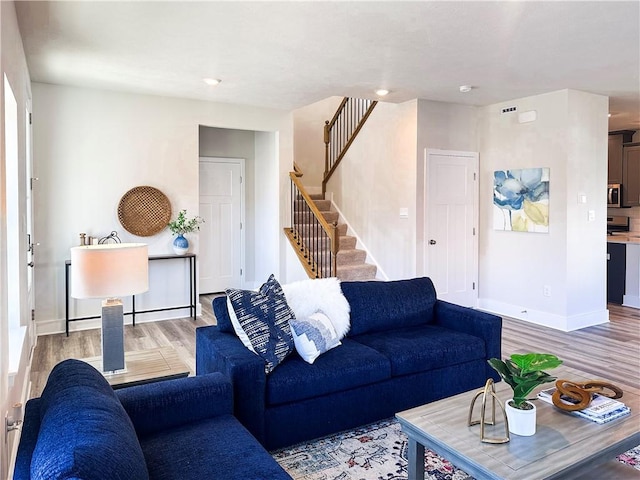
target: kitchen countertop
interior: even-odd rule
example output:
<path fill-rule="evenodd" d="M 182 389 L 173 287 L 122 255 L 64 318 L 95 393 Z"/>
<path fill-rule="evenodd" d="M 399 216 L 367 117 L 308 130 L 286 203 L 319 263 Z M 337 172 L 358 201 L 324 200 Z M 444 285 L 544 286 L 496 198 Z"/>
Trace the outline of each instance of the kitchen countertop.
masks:
<path fill-rule="evenodd" d="M 640 244 L 640 232 L 634 232 L 615 233 L 611 235 L 607 235 L 607 242 L 617 243 L 632 244 Z"/>

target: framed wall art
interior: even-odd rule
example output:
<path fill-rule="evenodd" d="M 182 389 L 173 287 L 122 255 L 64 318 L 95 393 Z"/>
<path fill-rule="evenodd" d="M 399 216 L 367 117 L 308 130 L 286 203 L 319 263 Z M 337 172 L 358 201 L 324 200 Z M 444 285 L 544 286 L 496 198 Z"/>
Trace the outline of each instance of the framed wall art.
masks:
<path fill-rule="evenodd" d="M 525 232 L 548 233 L 549 229 L 549 168 L 528 168 L 524 169 L 500 170 L 494 171 L 493 205 L 494 215 L 494 229 Z"/>

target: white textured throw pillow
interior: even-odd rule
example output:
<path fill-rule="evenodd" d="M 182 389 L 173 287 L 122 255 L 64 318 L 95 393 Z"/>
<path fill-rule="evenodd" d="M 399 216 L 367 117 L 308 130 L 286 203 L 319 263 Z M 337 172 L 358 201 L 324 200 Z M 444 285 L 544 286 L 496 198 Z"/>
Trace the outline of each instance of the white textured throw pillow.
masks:
<path fill-rule="evenodd" d="M 302 359 L 312 365 L 316 359 L 322 354 L 331 349 L 341 345 L 341 343 L 335 330 L 329 318 L 323 312 L 317 312 L 304 319 L 294 319 L 290 321 L 291 329 L 296 350 Z"/>
<path fill-rule="evenodd" d="M 330 320 L 340 339 L 344 338 L 350 328 L 350 306 L 342 292 L 339 279 L 332 277 L 324 279 L 311 279 L 292 283 L 282 286 L 288 305 L 293 311 L 297 319 L 305 319 L 319 311 L 323 312 Z"/>

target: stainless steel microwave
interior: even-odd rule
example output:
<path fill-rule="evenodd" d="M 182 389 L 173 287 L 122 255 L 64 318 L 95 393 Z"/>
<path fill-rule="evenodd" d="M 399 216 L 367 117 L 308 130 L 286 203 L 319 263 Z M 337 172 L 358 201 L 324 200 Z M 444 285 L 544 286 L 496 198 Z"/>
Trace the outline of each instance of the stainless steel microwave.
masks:
<path fill-rule="evenodd" d="M 607 191 L 607 207 L 621 207 L 621 184 L 609 184 Z"/>

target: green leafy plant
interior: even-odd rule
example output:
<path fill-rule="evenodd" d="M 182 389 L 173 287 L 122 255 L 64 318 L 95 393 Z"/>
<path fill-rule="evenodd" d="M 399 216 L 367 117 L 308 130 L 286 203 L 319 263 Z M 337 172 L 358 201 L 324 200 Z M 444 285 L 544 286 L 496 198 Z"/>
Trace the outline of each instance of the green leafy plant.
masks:
<path fill-rule="evenodd" d="M 192 232 L 199 231 L 201 223 L 204 223 L 204 219 L 198 216 L 196 216 L 188 220 L 184 209 L 179 212 L 177 219 L 168 223 L 168 227 L 173 234 L 177 234 L 181 235 Z"/>
<path fill-rule="evenodd" d="M 564 362 L 555 356 L 550 354 L 534 353 L 528 353 L 523 355 L 515 354 L 511 355 L 511 358 L 504 361 L 496 358 L 492 358 L 487 361 L 491 367 L 495 369 L 504 381 L 512 387 L 513 391 L 513 399 L 512 406 L 517 409 L 526 410 L 531 408 L 527 403 L 527 397 L 533 389 L 542 384 L 555 381 L 556 377 L 551 376 L 543 370 L 555 368 Z"/>

